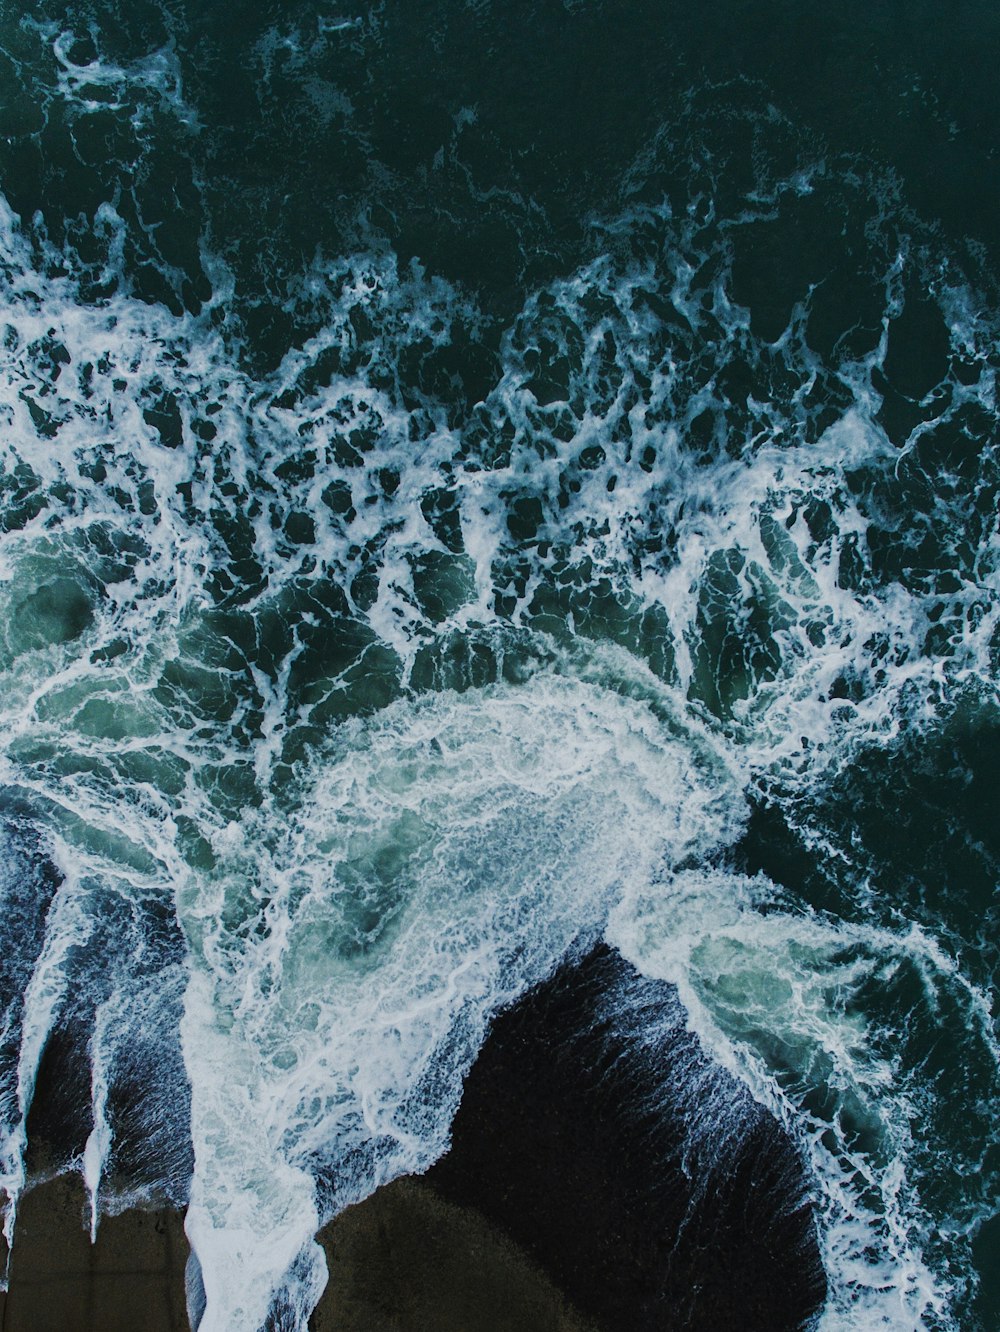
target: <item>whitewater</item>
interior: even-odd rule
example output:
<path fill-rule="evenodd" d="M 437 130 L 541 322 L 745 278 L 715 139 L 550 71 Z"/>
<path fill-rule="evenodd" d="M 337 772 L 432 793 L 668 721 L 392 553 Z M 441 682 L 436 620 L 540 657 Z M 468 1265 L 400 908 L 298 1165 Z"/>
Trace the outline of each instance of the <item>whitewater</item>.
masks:
<path fill-rule="evenodd" d="M 203 251 L 213 290 L 197 312 L 138 297 L 122 277 L 127 226 L 110 201 L 94 219 L 115 267 L 106 296 L 5 204 L 0 215 L 0 762 L 4 979 L 0 1072 L 0 1171 L 7 1240 L 15 1243 L 32 1099 L 46 1042 L 61 1021 L 86 1034 L 92 1126 L 81 1161 L 95 1235 L 103 1214 L 164 1198 L 187 1208 L 189 1314 L 200 1332 L 305 1327 L 327 1280 L 319 1226 L 399 1175 L 423 1172 L 445 1152 L 463 1083 L 496 1014 L 601 939 L 650 979 L 674 986 L 703 1048 L 784 1125 L 807 1164 L 828 1291 L 821 1330 L 954 1328 L 974 1285 L 969 1246 L 997 1202 L 995 1109 L 1000 1073 L 989 969 L 991 946 L 932 906 L 894 896 L 851 829 L 824 819 L 824 798 L 856 765 L 995 720 L 998 643 L 996 328 L 952 265 L 901 230 L 882 194 L 820 161 L 724 215 L 706 195 L 684 210 L 641 200 L 594 222 L 594 257 L 532 291 L 498 333 L 474 294 L 381 246 L 313 263 L 287 301 L 310 309 L 311 330 L 269 369 L 254 369 L 227 319 L 235 282 L 224 255 Z M 816 350 L 808 289 L 776 337 L 764 337 L 733 289 L 732 236 L 819 190 L 865 193 L 879 315 L 869 334 Z M 947 335 L 942 369 L 904 431 L 886 424 L 885 370 L 915 280 Z M 740 858 L 753 810 L 778 809 L 828 877 L 798 893 Z M 483 394 L 463 401 L 448 357 L 495 336 L 495 371 Z M 122 70 L 80 74 L 57 42 L 67 97 L 117 96 Z M 128 74 L 155 98 L 175 96 L 177 73 L 165 54 Z M 140 1169 L 118 1160 L 116 1124 L 130 1114 L 150 1147 Z M 739 1134 L 706 1104 L 713 1132 Z"/>

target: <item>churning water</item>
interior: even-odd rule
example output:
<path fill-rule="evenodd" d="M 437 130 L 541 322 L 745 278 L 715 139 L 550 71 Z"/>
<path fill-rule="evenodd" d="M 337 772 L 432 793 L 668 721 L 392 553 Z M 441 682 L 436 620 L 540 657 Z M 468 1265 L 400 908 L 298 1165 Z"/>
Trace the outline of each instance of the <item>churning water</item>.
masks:
<path fill-rule="evenodd" d="M 79 1166 L 99 1214 L 154 1195 L 188 1204 L 192 1300 L 203 1332 L 304 1327 L 326 1281 L 318 1225 L 388 1180 L 436 1161 L 489 1020 L 583 943 L 604 938 L 646 977 L 673 983 L 702 1044 L 787 1126 L 809 1167 L 828 1291 L 822 1329 L 954 1329 L 994 1317 L 976 1290 L 997 1198 L 996 875 L 998 596 L 997 302 L 980 211 L 951 187 L 939 210 L 913 163 L 919 133 L 942 163 L 974 164 L 977 140 L 933 82 L 935 53 L 861 21 L 821 30 L 843 53 L 810 122 L 797 48 L 734 79 L 716 51 L 730 19 L 581 1 L 496 14 L 489 4 L 251 7 L 238 25 L 223 5 L 81 3 L 0 10 L 0 119 L 0 754 L 3 1023 L 0 1033 L 0 1173 L 11 1237 L 26 1176 L 27 1120 L 46 1044 L 70 1029 L 88 1050 L 90 1129 Z M 868 111 L 902 113 L 861 150 L 847 105 L 873 40 L 889 64 Z"/>

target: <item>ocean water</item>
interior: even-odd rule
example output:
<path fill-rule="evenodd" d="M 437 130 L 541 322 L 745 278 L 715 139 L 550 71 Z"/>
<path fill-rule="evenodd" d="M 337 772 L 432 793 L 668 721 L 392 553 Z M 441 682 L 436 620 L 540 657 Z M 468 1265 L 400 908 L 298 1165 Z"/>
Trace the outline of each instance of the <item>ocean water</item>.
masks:
<path fill-rule="evenodd" d="M 102 1213 L 163 1195 L 188 1208 L 190 1308 L 202 1332 L 303 1329 L 327 1279 L 316 1228 L 340 1209 L 443 1155 L 463 1083 L 492 1019 L 575 951 L 604 939 L 648 980 L 673 986 L 704 1049 L 785 1125 L 806 1162 L 828 1291 L 821 1332 L 998 1327 L 999 1073 L 996 1020 L 1000 621 L 995 60 L 1000 21 L 991 7 L 761 5 L 465 0 L 368 5 L 45 0 L 30 9 L 0 4 L 0 975 L 0 1174 L 10 1239 L 27 1176 L 28 1118 L 45 1056 L 61 1040 L 82 1052 L 83 1172 L 96 1231 Z M 708 1081 L 704 1132 L 723 1134 Z"/>

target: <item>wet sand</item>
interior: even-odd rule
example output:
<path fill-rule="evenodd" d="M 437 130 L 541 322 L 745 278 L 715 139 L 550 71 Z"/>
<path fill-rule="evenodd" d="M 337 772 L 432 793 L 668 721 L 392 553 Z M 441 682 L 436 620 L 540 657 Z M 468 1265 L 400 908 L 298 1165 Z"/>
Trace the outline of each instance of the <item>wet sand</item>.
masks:
<path fill-rule="evenodd" d="M 448 1154 L 423 1178 L 398 1180 L 321 1231 L 331 1279 L 311 1322 L 314 1332 L 790 1332 L 808 1325 L 826 1295 L 805 1171 L 792 1143 L 774 1119 L 729 1078 L 709 1107 L 698 1098 L 698 1074 L 707 1062 L 669 991 L 646 981 L 604 946 L 569 964 L 497 1020 L 466 1083 Z M 31 1156 L 39 1173 L 64 1172 L 28 1191 L 22 1200 L 1 1332 L 187 1332 L 184 1271 L 188 1250 L 180 1210 L 134 1211 L 102 1219 L 96 1245 L 90 1246 L 83 1182 L 65 1164 L 78 1158 L 87 1124 L 73 1120 L 72 1067 L 64 1060 L 43 1080 Z M 719 1116 L 709 1160 L 691 1156 L 690 1126 L 707 1114 Z"/>
<path fill-rule="evenodd" d="M 577 1314 L 543 1272 L 512 1241 L 474 1209 L 449 1203 L 422 1180 L 402 1179 L 379 1191 L 373 1198 L 348 1211 L 320 1233 L 332 1279 L 311 1321 L 314 1332 L 561 1332 L 598 1332 Z"/>
<path fill-rule="evenodd" d="M 349 1209 L 321 1232 L 331 1280 L 310 1323 L 316 1332 L 597 1332 L 573 1311 L 550 1280 L 512 1242 L 474 1210 L 448 1203 L 424 1182 L 407 1178 L 388 1186 L 361 1205 Z M 102 1220 L 96 1244 L 90 1244 L 85 1194 L 79 1175 L 64 1175 L 31 1189 L 22 1200 L 7 1297 L 0 1296 L 1 1332 L 188 1332 L 183 1274 L 188 1251 L 181 1213 L 171 1209 L 147 1212 L 134 1210 Z"/>
<path fill-rule="evenodd" d="M 87 1202 L 82 1180 L 75 1175 L 64 1175 L 28 1190 L 20 1200 L 9 1284 L 0 1326 L 6 1332 L 187 1332 L 184 1273 L 188 1249 L 181 1215 L 173 1210 L 129 1212 L 102 1219 L 96 1245 L 90 1242 Z"/>

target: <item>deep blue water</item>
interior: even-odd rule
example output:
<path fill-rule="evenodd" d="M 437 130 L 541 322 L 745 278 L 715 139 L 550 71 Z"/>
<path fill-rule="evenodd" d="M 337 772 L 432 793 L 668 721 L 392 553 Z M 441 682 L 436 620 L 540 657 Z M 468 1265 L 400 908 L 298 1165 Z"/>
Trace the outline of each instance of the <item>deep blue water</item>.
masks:
<path fill-rule="evenodd" d="M 81 1053 L 86 1146 L 76 1161 L 100 1210 L 163 1194 L 188 1207 L 187 1226 L 207 1300 L 202 1332 L 304 1324 L 326 1278 L 312 1234 L 335 1211 L 441 1156 L 466 1074 L 493 1017 L 584 943 L 604 939 L 647 979 L 674 985 L 704 1049 L 785 1125 L 806 1162 L 829 1293 L 821 1329 L 997 1328 L 997 1062 L 998 526 L 997 13 L 987 5 L 718 3 L 445 0 L 358 8 L 123 2 L 0 6 L 0 689 L 4 1024 L 0 1032 L 0 1164 L 13 1234 L 38 1070 L 60 1041 Z M 705 1125 L 738 1135 L 706 1090 Z"/>

